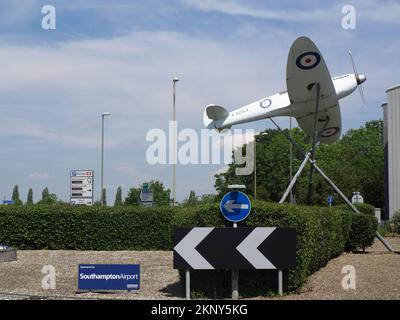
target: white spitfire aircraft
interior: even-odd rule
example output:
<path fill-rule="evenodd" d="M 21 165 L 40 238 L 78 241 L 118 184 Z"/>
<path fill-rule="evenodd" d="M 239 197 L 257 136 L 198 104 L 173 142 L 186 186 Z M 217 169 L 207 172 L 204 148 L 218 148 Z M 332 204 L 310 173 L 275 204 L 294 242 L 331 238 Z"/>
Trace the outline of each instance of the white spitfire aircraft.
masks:
<path fill-rule="evenodd" d="M 295 117 L 300 127 L 310 136 L 314 136 L 314 128 L 319 134 L 319 142 L 324 143 L 332 143 L 340 137 L 341 131 L 341 116 L 338 100 L 350 95 L 359 86 L 361 96 L 364 100 L 361 85 L 366 79 L 366 75 L 358 74 L 352 58 L 354 73 L 338 76 L 332 78 L 323 58 L 315 44 L 308 37 L 299 37 L 291 46 L 287 62 L 286 78 L 287 90 L 262 99 L 230 112 L 221 106 L 213 104 L 206 106 L 203 117 L 204 124 L 207 128 L 222 131 L 229 128 L 233 125 L 269 118 L 283 116 Z M 315 129 L 314 127 L 316 114 L 318 122 Z"/>

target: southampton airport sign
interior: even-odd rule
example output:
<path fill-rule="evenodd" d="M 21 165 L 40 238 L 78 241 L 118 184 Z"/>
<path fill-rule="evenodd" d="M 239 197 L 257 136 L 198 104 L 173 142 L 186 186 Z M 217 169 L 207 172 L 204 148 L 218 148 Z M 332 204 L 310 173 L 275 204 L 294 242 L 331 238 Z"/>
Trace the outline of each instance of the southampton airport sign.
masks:
<path fill-rule="evenodd" d="M 71 170 L 70 175 L 70 205 L 93 205 L 93 190 L 94 170 Z"/>
<path fill-rule="evenodd" d="M 136 264 L 80 264 L 78 268 L 78 290 L 85 290 L 140 290 L 140 265 Z"/>
<path fill-rule="evenodd" d="M 174 232 L 174 269 L 181 269 L 209 270 L 216 269 L 287 269 L 294 268 L 296 264 L 296 234 L 294 228 L 259 227 L 253 228 L 226 228 L 200 227 L 198 228 L 177 228 Z"/>

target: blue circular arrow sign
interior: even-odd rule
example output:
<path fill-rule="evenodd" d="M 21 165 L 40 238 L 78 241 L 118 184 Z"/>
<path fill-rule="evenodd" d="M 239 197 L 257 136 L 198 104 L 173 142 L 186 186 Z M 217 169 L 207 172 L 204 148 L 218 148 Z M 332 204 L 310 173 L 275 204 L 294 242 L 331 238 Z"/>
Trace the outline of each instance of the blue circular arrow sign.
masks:
<path fill-rule="evenodd" d="M 239 222 L 247 218 L 251 210 L 251 204 L 250 200 L 247 195 L 242 192 L 238 191 L 229 192 L 225 194 L 220 203 L 220 210 L 223 216 L 228 220 L 232 222 Z"/>
<path fill-rule="evenodd" d="M 327 197 L 327 201 L 330 206 L 333 202 L 334 200 L 334 197 L 331 195 Z"/>

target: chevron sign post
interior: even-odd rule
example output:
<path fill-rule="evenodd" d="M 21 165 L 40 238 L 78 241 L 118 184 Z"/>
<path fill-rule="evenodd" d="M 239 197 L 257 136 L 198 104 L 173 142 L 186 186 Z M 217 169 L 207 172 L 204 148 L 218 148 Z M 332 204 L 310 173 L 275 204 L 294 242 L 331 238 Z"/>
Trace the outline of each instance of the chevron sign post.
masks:
<path fill-rule="evenodd" d="M 296 265 L 296 234 L 294 228 L 259 227 L 256 228 L 203 228 L 178 228 L 174 230 L 174 269 L 199 270 L 226 269 L 276 269 L 280 270 L 294 268 Z"/>

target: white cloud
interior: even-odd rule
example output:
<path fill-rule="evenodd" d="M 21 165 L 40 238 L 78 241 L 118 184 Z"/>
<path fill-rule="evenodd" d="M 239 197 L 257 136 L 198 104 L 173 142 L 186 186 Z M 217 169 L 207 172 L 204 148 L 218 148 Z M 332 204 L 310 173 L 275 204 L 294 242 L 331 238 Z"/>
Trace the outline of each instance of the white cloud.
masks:
<path fill-rule="evenodd" d="M 291 22 L 316 22 L 323 23 L 335 21 L 339 21 L 343 15 L 341 13 L 341 8 L 348 3 L 345 2 L 328 7 L 320 8 L 313 7 L 307 8 L 300 8 L 293 6 L 295 9 L 287 9 L 287 6 L 281 9 L 277 9 L 271 6 L 267 8 L 260 6 L 252 5 L 243 1 L 221 0 L 217 1 L 213 0 L 181 0 L 182 4 L 188 7 L 207 12 L 217 12 L 229 15 L 238 16 L 246 16 L 254 18 L 268 19 Z M 356 9 L 357 17 L 364 20 L 386 23 L 400 23 L 400 6 L 399 2 L 392 1 L 364 0 L 362 1 L 354 1 L 351 3 Z"/>
<path fill-rule="evenodd" d="M 41 180 L 46 180 L 50 178 L 49 174 L 47 173 L 34 172 L 30 174 L 29 173 L 29 177 L 30 179 Z"/>

